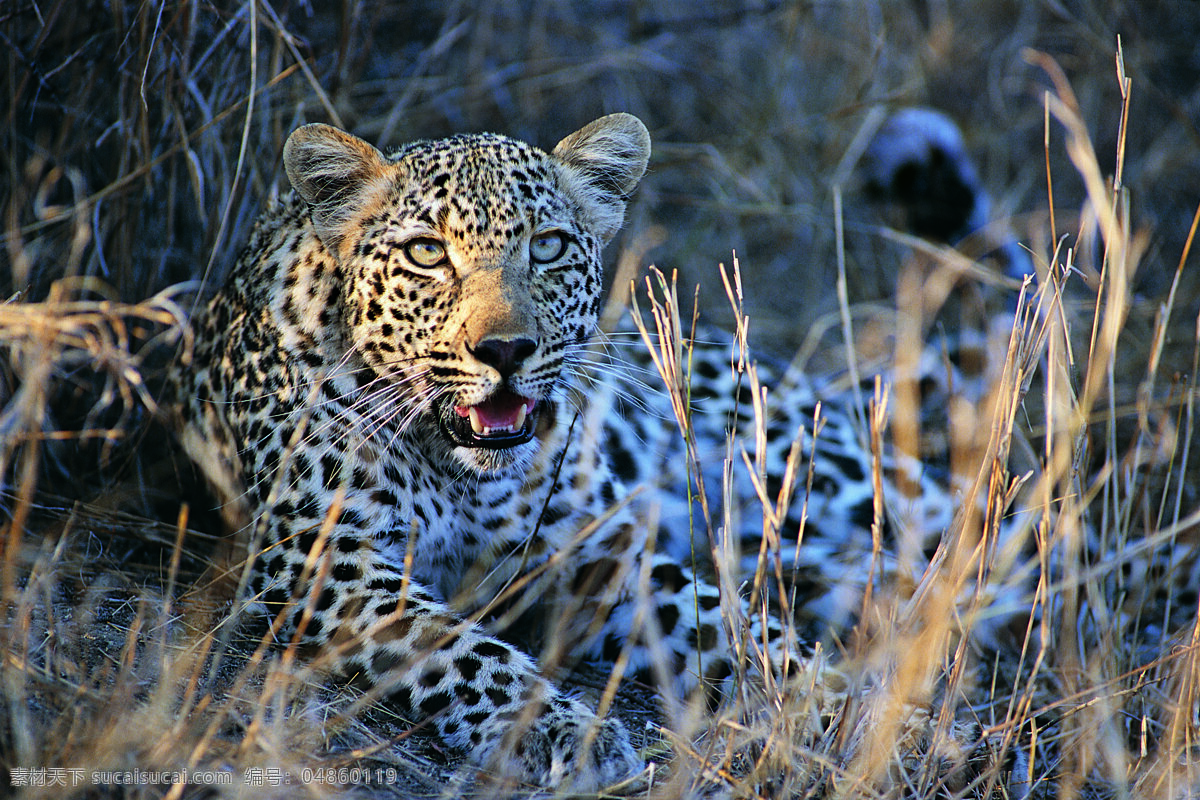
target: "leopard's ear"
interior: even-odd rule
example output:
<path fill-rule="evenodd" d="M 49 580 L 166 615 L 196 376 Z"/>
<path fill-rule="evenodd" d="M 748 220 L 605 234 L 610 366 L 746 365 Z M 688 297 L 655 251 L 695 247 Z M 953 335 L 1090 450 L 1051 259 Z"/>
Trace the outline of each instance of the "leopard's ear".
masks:
<path fill-rule="evenodd" d="M 336 250 L 346 225 L 357 209 L 356 200 L 373 180 L 382 174 L 385 164 L 382 154 L 373 146 L 361 139 L 332 126 L 321 124 L 308 124 L 297 129 L 289 136 L 283 151 L 284 166 L 291 184 L 308 205 L 318 235 L 329 249 Z"/>
<path fill-rule="evenodd" d="M 563 139 L 553 150 L 553 154 L 565 168 L 564 172 L 569 184 L 592 217 L 592 223 L 605 242 L 612 238 L 622 223 L 626 202 L 645 172 L 651 148 L 651 141 L 645 125 L 635 116 L 625 113 L 618 113 L 602 117 Z"/>

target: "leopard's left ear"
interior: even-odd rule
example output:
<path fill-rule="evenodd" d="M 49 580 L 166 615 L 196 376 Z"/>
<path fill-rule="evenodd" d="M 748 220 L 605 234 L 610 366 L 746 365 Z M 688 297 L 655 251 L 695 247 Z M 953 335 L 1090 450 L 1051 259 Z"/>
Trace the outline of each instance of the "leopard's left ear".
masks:
<path fill-rule="evenodd" d="M 645 172 L 651 148 L 651 141 L 645 125 L 635 116 L 619 112 L 596 120 L 560 141 L 552 153 L 566 167 L 564 174 L 591 216 L 597 232 L 605 242 L 612 238 L 622 223 L 626 202 Z"/>
<path fill-rule="evenodd" d="M 321 124 L 308 124 L 297 129 L 289 137 L 283 150 L 283 161 L 290 183 L 308 205 L 318 235 L 327 248 L 334 252 L 344 233 L 345 227 L 357 209 L 356 199 L 385 168 L 384 158 L 376 148 L 363 140 L 332 126 Z"/>

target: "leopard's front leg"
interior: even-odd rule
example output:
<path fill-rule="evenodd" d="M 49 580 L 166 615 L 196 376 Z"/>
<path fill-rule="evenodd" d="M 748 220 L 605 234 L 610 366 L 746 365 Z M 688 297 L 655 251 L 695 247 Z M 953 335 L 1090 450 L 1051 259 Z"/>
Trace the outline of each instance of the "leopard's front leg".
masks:
<path fill-rule="evenodd" d="M 473 763 L 499 775 L 541 786 L 569 786 L 578 791 L 591 791 L 638 773 L 643 766 L 619 720 L 599 720 L 587 706 L 564 695 L 539 675 L 530 657 L 462 618 L 364 542 L 348 553 L 342 538 L 334 535 L 329 544 L 330 563 L 324 585 L 310 603 L 311 586 L 297 585 L 299 571 L 289 568 L 271 571 L 282 562 L 268 558 L 262 575 L 264 596 L 278 601 L 285 593 L 292 598 L 283 635 L 289 636 L 301 626 L 303 643 L 318 647 L 317 663 L 335 673 L 365 684 L 373 694 L 407 720 L 427 726 L 448 745 L 465 752 Z"/>

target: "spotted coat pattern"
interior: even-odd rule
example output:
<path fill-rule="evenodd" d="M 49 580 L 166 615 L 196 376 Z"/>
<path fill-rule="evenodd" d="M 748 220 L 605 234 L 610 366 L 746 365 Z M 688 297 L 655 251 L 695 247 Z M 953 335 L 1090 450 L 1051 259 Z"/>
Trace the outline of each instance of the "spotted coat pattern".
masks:
<path fill-rule="evenodd" d="M 753 401 L 747 375 L 732 368 L 727 344 L 698 344 L 691 356 L 692 423 L 712 520 L 706 520 L 662 383 L 630 346 L 615 359 L 594 348 L 601 293 L 601 249 L 620 228 L 626 202 L 645 170 L 651 144 L 643 124 L 627 114 L 599 118 L 546 152 L 507 137 L 480 134 L 417 142 L 388 153 L 324 124 L 301 127 L 288 139 L 283 160 L 294 191 L 261 218 L 228 283 L 195 319 L 195 352 L 171 376 L 172 409 L 181 442 L 220 496 L 227 521 L 252 543 L 255 598 L 278 623 L 279 642 L 301 641 L 331 672 L 364 684 L 380 702 L 491 770 L 534 784 L 592 790 L 642 768 L 625 729 L 559 690 L 547 676 L 578 658 L 628 659 L 628 670 L 678 696 L 718 688 L 739 667 L 769 663 L 774 674 L 799 672 L 805 649 L 787 641 L 779 624 L 690 566 L 714 530 L 743 577 L 755 573 L 764 530 L 762 506 L 749 471 L 735 466 L 730 495 L 720 496 L 729 431 L 763 467 L 766 493 L 777 496 L 793 441 L 800 437 L 798 490 L 775 527 L 797 601 L 820 618 L 837 622 L 855 608 L 876 523 L 895 528 L 897 550 L 922 553 L 932 542 L 902 532 L 940 533 L 955 511 L 950 496 L 923 473 L 908 474 L 909 492 L 889 491 L 886 515 L 875 506 L 872 454 L 852 413 L 859 400 L 785 368 L 760 363 L 757 374 L 768 391 L 764 452 L 753 453 Z M 749 620 L 748 640 L 766 644 L 767 657 L 736 665 L 730 607 Z M 904 463 L 881 453 L 887 475 L 904 473 Z"/>
<path fill-rule="evenodd" d="M 349 134 L 321 124 L 302 127 L 289 138 L 283 160 L 295 192 L 261 218 L 227 284 L 197 317 L 193 358 L 172 373 L 173 412 L 181 441 L 221 498 L 226 518 L 253 542 L 255 598 L 281 622 L 277 639 L 308 644 L 333 672 L 364 683 L 401 716 L 422 724 L 481 765 L 535 784 L 595 788 L 641 769 L 625 728 L 559 691 L 515 640 L 557 647 L 540 653 L 544 669 L 582 653 L 612 658 L 628 647 L 630 670 L 663 680 L 680 695 L 728 676 L 733 666 L 718 590 L 668 554 L 650 552 L 645 504 L 615 472 L 603 445 L 619 443 L 608 419 L 591 414 L 573 376 L 582 371 L 601 300 L 601 247 L 614 235 L 649 156 L 649 137 L 638 119 L 620 114 L 602 118 L 563 140 L 550 154 L 497 134 L 412 143 L 386 155 Z M 755 622 L 754 641 L 770 640 L 779 669 L 796 667 L 775 621 Z"/>

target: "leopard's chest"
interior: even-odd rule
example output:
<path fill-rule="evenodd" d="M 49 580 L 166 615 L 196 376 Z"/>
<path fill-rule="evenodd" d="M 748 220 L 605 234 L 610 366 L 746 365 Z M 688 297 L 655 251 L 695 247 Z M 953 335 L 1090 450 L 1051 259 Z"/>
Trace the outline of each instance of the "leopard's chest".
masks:
<path fill-rule="evenodd" d="M 505 473 L 463 476 L 461 468 L 432 461 L 424 455 L 421 430 L 363 439 L 356 434 L 364 427 L 351 421 L 341 428 L 337 450 L 345 457 L 353 453 L 353 463 L 344 463 L 334 480 L 331 475 L 313 476 L 309 489 L 324 494 L 326 505 L 339 504 L 342 518 L 354 520 L 362 534 L 385 559 L 463 610 L 472 610 L 499 587 L 536 568 L 583 527 L 592 510 L 570 501 L 575 493 L 567 478 L 575 472 L 559 458 L 537 459 L 525 468 Z M 550 473 L 543 461 L 551 461 L 558 471 Z"/>

